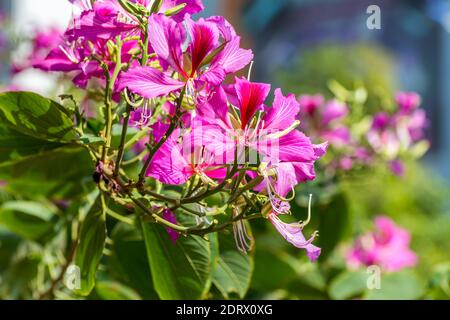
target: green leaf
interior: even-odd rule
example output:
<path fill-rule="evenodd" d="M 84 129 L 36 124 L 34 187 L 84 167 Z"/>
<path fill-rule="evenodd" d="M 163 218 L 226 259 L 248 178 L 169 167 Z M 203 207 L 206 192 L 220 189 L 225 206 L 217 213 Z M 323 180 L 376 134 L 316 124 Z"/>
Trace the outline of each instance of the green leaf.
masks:
<path fill-rule="evenodd" d="M 347 231 L 347 228 L 349 224 L 349 210 L 346 197 L 342 193 L 338 193 L 329 204 L 319 207 L 315 211 L 320 220 L 319 225 L 319 233 L 320 235 L 317 241 L 317 245 L 322 249 L 320 259 L 322 261 L 326 260 L 340 242 L 344 237 Z"/>
<path fill-rule="evenodd" d="M 296 270 L 293 269 L 291 265 L 281 259 L 278 256 L 262 247 L 257 244 L 255 254 L 255 267 L 251 283 L 251 288 L 260 291 L 270 291 L 285 287 L 288 283 L 296 277 Z"/>
<path fill-rule="evenodd" d="M 151 223 L 142 223 L 142 228 L 155 289 L 161 299 L 165 300 L 200 299 L 205 297 L 208 292 L 211 285 L 211 274 L 215 269 L 216 261 L 215 257 L 217 249 L 212 246 L 214 240 L 210 237 L 210 242 L 198 236 L 180 237 L 175 245 L 172 241 L 167 232 L 162 226 Z"/>
<path fill-rule="evenodd" d="M 80 268 L 81 281 L 80 282 L 80 289 L 76 291 L 79 295 L 88 296 L 94 287 L 96 274 L 101 259 L 103 255 L 103 251 L 105 246 L 106 235 L 105 214 L 102 209 L 100 196 L 99 196 L 82 222 L 80 233 L 79 242 L 76 253 L 75 261 L 75 265 Z"/>
<path fill-rule="evenodd" d="M 2 276 L 1 290 L 2 298 L 9 300 L 31 299 L 33 298 L 32 293 L 36 291 L 36 278 L 39 272 L 39 266 L 42 261 L 42 256 L 35 254 L 27 254 L 27 255 L 13 262 L 8 269 Z"/>
<path fill-rule="evenodd" d="M 20 237 L 12 233 L 7 230 L 0 227 L 0 249 L 1 247 L 0 254 L 0 273 L 5 272 L 10 266 L 10 262 L 18 247 L 21 241 Z"/>
<path fill-rule="evenodd" d="M 6 166 L 0 166 L 0 179 L 8 182 L 6 188 L 8 192 L 31 197 L 38 195 L 43 195 L 49 197 L 55 197 L 66 198 L 75 196 L 84 193 L 94 186 L 92 175 L 94 171 L 94 165 L 89 155 L 86 150 L 79 148 L 66 147 L 56 149 L 48 152 L 25 158 L 13 164 Z"/>
<path fill-rule="evenodd" d="M 63 144 L 44 140 L 37 139 L 33 137 L 22 134 L 14 130 L 4 126 L 0 126 L 0 166 L 3 166 L 11 164 L 30 156 L 38 155 L 50 150 L 63 146 Z"/>
<path fill-rule="evenodd" d="M 217 268 L 213 276 L 213 283 L 220 292 L 226 299 L 230 299 L 230 294 L 236 294 L 240 299 L 244 298 L 249 288 L 254 266 L 252 253 L 244 254 L 237 250 L 233 237 L 229 234 L 219 234 L 219 256 Z"/>
<path fill-rule="evenodd" d="M 91 134 L 84 134 L 84 135 L 80 137 L 80 140 L 83 144 L 88 145 L 98 144 L 103 145 L 105 142 L 104 138 Z"/>
<path fill-rule="evenodd" d="M 408 270 L 399 272 L 382 275 L 381 282 L 381 288 L 372 290 L 366 292 L 365 298 L 369 300 L 413 300 L 421 298 L 424 293 L 424 286 L 414 273 Z"/>
<path fill-rule="evenodd" d="M 432 274 L 429 281 L 429 289 L 426 296 L 436 300 L 450 300 L 450 263 L 446 263 L 442 263 L 435 266 Z"/>
<path fill-rule="evenodd" d="M 141 300 L 141 297 L 132 289 L 118 282 L 110 281 L 101 281 L 96 284 L 96 293 L 104 300 Z"/>
<path fill-rule="evenodd" d="M 367 280 L 369 275 L 363 270 L 353 272 L 347 271 L 340 274 L 334 278 L 330 284 L 328 291 L 331 298 L 335 300 L 341 300 L 348 299 L 360 296 L 364 293 L 367 288 Z"/>
<path fill-rule="evenodd" d="M 141 234 L 136 227 L 121 223 L 117 224 L 112 233 L 113 245 L 112 249 L 113 253 L 110 267 L 124 283 L 132 287 L 139 293 L 142 298 L 150 300 L 157 300 L 158 296 L 154 289 L 149 263 L 147 257 L 145 244 Z"/>
<path fill-rule="evenodd" d="M 73 123 L 63 106 L 54 101 L 45 98 L 37 94 L 29 92 L 9 92 L 0 94 L 0 118 L 2 122 L 11 128 L 23 134 L 44 140 L 62 142 L 69 142 L 74 140 L 78 137 L 73 127 Z"/>
<path fill-rule="evenodd" d="M 11 201 L 3 204 L 0 208 L 0 224 L 12 232 L 28 240 L 37 240 L 41 238 L 52 230 L 55 224 L 57 218 L 56 214 L 57 210 L 53 205 L 35 202 L 25 201 Z"/>

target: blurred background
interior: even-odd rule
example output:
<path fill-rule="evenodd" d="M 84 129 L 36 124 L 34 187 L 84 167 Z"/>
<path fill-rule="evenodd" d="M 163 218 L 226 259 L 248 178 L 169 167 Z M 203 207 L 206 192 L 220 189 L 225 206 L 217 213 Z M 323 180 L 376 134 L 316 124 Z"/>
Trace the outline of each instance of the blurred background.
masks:
<path fill-rule="evenodd" d="M 363 294 L 358 275 L 345 273 L 344 250 L 357 236 L 373 227 L 373 217 L 382 214 L 389 216 L 412 234 L 412 248 L 419 257 L 419 264 L 414 270 L 414 278 L 393 278 L 385 296 L 375 294 L 374 298 L 450 298 L 450 191 L 450 85 L 450 0 L 203 0 L 206 7 L 204 16 L 223 15 L 236 27 L 244 42 L 243 46 L 254 50 L 256 56 L 251 80 L 271 83 L 297 95 L 321 93 L 328 98 L 334 97 L 329 88 L 329 80 L 335 80 L 347 88 L 362 86 L 368 90 L 367 113 L 378 109 L 383 101 L 389 100 L 399 91 L 416 91 L 423 97 L 422 107 L 427 111 L 430 123 L 426 132 L 432 147 L 420 164 L 410 163 L 405 177 L 395 177 L 383 168 L 375 168 L 364 175 L 342 179 L 330 201 L 316 206 L 314 219 L 321 234 L 319 244 L 323 249 L 323 259 L 319 265 L 311 265 L 294 249 L 286 245 L 281 237 L 268 229 L 265 221 L 253 224 L 257 240 L 255 269 L 248 298 L 351 298 Z M 65 28 L 73 12 L 68 0 L 0 0 L 0 11 L 4 13 L 0 19 L 9 20 L 8 27 L 12 36 L 8 39 L 1 38 L 7 27 L 0 28 L 0 85 L 46 93 L 52 92 L 56 77 L 33 70 L 28 70 L 12 77 L 10 71 L 11 62 L 19 60 L 30 48 L 20 42 L 30 36 L 35 30 L 56 27 Z M 369 15 L 366 9 L 371 5 L 378 5 L 381 10 L 381 29 L 370 30 L 366 24 Z M 305 199 L 299 195 L 294 212 L 304 214 Z M 305 187 L 314 194 L 314 185 Z"/>

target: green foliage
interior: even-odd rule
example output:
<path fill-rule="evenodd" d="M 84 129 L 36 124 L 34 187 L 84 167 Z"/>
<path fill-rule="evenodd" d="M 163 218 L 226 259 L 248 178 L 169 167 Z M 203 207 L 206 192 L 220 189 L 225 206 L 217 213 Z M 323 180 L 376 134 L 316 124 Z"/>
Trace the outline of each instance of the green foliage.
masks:
<path fill-rule="evenodd" d="M 27 240 L 39 240 L 54 229 L 54 227 L 57 217 L 57 210 L 53 205 L 36 202 L 26 201 L 10 201 L 0 205 L 0 225 L 4 227 Z"/>
<path fill-rule="evenodd" d="M 349 299 L 360 296 L 367 288 L 367 281 L 368 275 L 364 270 L 360 270 L 355 272 L 344 272 L 340 274 L 331 281 L 329 288 L 329 294 L 332 299 L 339 300 Z"/>
<path fill-rule="evenodd" d="M 44 140 L 62 142 L 69 142 L 75 140 L 77 136 L 72 123 L 65 108 L 59 104 L 49 99 L 44 98 L 37 94 L 29 92 L 9 92 L 0 94 L 0 118 L 4 124 L 23 134 Z"/>
<path fill-rule="evenodd" d="M 89 295 L 94 287 L 96 275 L 100 261 L 103 255 L 103 251 L 105 246 L 106 235 L 105 216 L 104 206 L 102 204 L 101 196 L 99 196 L 94 203 L 82 222 L 79 239 L 79 243 L 77 248 L 75 260 L 75 265 L 80 268 L 81 278 L 80 288 L 76 292 L 83 296 Z"/>
<path fill-rule="evenodd" d="M 245 296 L 249 287 L 254 266 L 252 253 L 244 254 L 236 249 L 235 243 L 231 234 L 219 234 L 219 254 L 217 267 L 213 276 L 213 283 L 218 290 L 222 294 L 224 298 L 229 299 L 232 295 L 236 295 L 242 300 Z"/>
<path fill-rule="evenodd" d="M 103 300 L 141 300 L 140 296 L 132 289 L 121 284 L 116 282 L 108 281 L 101 281 L 96 284 L 95 290 L 98 296 Z"/>
<path fill-rule="evenodd" d="M 172 299 L 176 300 L 187 299 L 198 299 L 206 297 L 211 285 L 212 275 L 216 269 L 218 249 L 217 240 L 215 235 L 209 235 L 209 241 L 197 236 L 183 237 L 179 239 L 176 244 L 172 243 L 170 237 L 164 228 L 158 225 L 149 223 L 141 223 L 154 285 L 156 291 L 161 299 Z"/>
<path fill-rule="evenodd" d="M 116 225 L 112 234 L 113 246 L 113 255 L 109 267 L 113 277 L 135 289 L 143 299 L 149 299 L 154 300 L 159 298 L 155 291 L 152 279 L 145 246 L 142 235 L 134 226 L 127 225 L 120 223 Z"/>
<path fill-rule="evenodd" d="M 46 140 L 37 139 L 31 136 L 25 135 L 5 126 L 0 126 L 0 162 L 1 166 L 9 165 L 28 157 L 38 155 L 57 148 L 63 146 L 63 144 L 55 142 L 51 142 Z"/>

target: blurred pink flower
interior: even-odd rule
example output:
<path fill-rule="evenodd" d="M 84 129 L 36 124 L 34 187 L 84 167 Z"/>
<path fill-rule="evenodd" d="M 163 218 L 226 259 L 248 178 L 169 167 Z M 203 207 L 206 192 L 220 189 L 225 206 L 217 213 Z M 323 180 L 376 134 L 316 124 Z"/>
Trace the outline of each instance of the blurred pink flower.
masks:
<path fill-rule="evenodd" d="M 380 266 L 383 270 L 391 272 L 399 271 L 405 268 L 415 266 L 418 259 L 414 252 L 409 248 L 410 239 L 410 235 L 408 231 L 396 225 L 390 218 L 384 216 L 380 216 L 375 219 L 375 231 L 364 235 L 357 238 L 353 246 L 346 256 L 347 264 L 350 268 L 357 268 L 361 266 L 365 266 L 376 265 Z"/>
<path fill-rule="evenodd" d="M 398 104 L 400 112 L 408 113 L 419 107 L 421 103 L 421 99 L 420 95 L 414 92 L 398 92 L 396 96 L 396 103 Z"/>

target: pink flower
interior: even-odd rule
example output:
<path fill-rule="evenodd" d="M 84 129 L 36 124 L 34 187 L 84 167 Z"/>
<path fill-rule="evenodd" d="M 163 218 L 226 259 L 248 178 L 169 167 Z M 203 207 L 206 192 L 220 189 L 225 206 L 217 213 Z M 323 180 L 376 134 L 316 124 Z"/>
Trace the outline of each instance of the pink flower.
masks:
<path fill-rule="evenodd" d="M 89 0 L 70 0 L 73 4 L 81 10 L 81 15 L 74 17 L 73 26 L 67 30 L 66 35 L 74 40 L 82 37 L 91 40 L 106 39 L 104 40 L 112 39 L 119 35 L 124 36 L 142 35 L 142 31 L 140 27 L 141 23 L 138 18 L 126 11 L 117 0 L 96 0 L 92 6 Z M 163 13 L 169 9 L 177 6 L 181 4 L 187 4 L 181 11 L 171 18 L 177 21 L 181 21 L 186 14 L 194 14 L 203 10 L 203 3 L 199 0 L 165 0 L 162 5 L 159 12 Z M 140 5 L 149 10 L 153 2 L 149 0 L 131 0 L 130 2 Z"/>
<path fill-rule="evenodd" d="M 196 96 L 199 90 L 208 85 L 220 85 L 227 75 L 235 72 L 243 68 L 252 60 L 253 56 L 250 50 L 240 49 L 240 39 L 229 23 L 222 18 L 216 17 L 194 21 L 187 17 L 184 23 L 179 23 L 163 15 L 152 15 L 149 19 L 149 41 L 163 69 L 162 71 L 152 67 L 137 67 L 122 75 L 119 90 L 127 88 L 145 98 L 155 98 L 186 87 L 188 95 Z M 177 80 L 171 76 L 175 71 L 178 75 Z M 186 51 L 184 44 L 189 39 Z"/>
<path fill-rule="evenodd" d="M 282 222 L 278 216 L 273 213 L 269 215 L 269 219 L 275 227 L 280 234 L 289 242 L 298 248 L 305 249 L 307 253 L 308 258 L 312 261 L 316 261 L 320 255 L 322 249 L 312 244 L 317 234 L 315 232 L 310 239 L 306 240 L 302 232 L 303 226 L 297 223 L 291 224 L 286 223 Z"/>
<path fill-rule="evenodd" d="M 396 101 L 399 107 L 400 112 L 403 113 L 409 113 L 416 109 L 420 106 L 421 102 L 421 96 L 414 92 L 399 92 L 396 96 Z"/>
<path fill-rule="evenodd" d="M 43 71 L 72 72 L 76 75 L 72 80 L 77 87 L 86 88 L 88 81 L 92 78 L 104 79 L 104 72 L 99 62 L 90 58 L 94 55 L 101 59 L 112 70 L 115 64 L 108 49 L 107 40 L 99 39 L 95 42 L 80 39 L 74 42 L 66 41 L 61 42 L 51 50 L 47 57 L 34 63 L 34 67 Z M 137 41 L 128 41 L 123 44 L 122 53 L 122 62 L 125 63 L 131 58 L 131 53 L 137 45 Z"/>
<path fill-rule="evenodd" d="M 299 97 L 299 101 L 302 111 L 310 115 L 311 116 L 313 116 L 320 106 L 322 106 L 325 101 L 324 97 L 320 95 L 303 95 Z"/>
<path fill-rule="evenodd" d="M 218 87 L 208 102 L 198 107 L 198 116 L 195 121 L 201 122 L 206 128 L 203 137 L 206 147 L 217 152 L 225 155 L 225 163 L 233 162 L 236 147 L 240 157 L 247 147 L 266 161 L 275 164 L 281 162 L 292 163 L 298 178 L 302 177 L 302 181 L 314 179 L 315 175 L 313 170 L 314 162 L 320 158 L 324 152 L 325 145 L 319 146 L 313 145 L 308 137 L 296 129 L 299 123 L 296 119 L 299 112 L 299 105 L 293 95 L 284 96 L 280 89 L 275 90 L 275 97 L 272 108 L 263 105 L 271 88 L 268 84 L 250 82 L 244 79 L 236 78 L 235 84 L 227 89 L 228 96 L 223 88 Z M 229 110 L 228 103 L 232 104 L 235 111 Z"/>
<path fill-rule="evenodd" d="M 51 50 L 56 47 L 59 46 L 62 41 L 62 31 L 55 27 L 53 27 L 47 30 L 37 30 L 34 35 L 32 41 L 32 46 L 30 54 L 23 59 L 20 60 L 20 62 L 15 62 L 11 67 L 11 72 L 15 74 L 25 70 L 31 68 L 35 65 L 43 62 Z"/>
<path fill-rule="evenodd" d="M 176 129 L 173 133 L 155 155 L 147 171 L 147 175 L 156 179 L 166 184 L 173 185 L 180 185 L 186 183 L 192 176 L 197 175 L 208 184 L 214 184 L 214 179 L 223 179 L 226 175 L 226 170 L 217 164 L 214 153 L 208 152 L 204 146 L 195 143 L 194 138 L 195 132 L 182 136 L 180 129 Z"/>
<path fill-rule="evenodd" d="M 347 254 L 347 263 L 351 268 L 363 266 L 378 265 L 384 270 L 392 272 L 399 271 L 405 268 L 416 266 L 418 258 L 409 247 L 410 239 L 410 235 L 405 229 L 398 227 L 389 217 L 380 216 L 375 219 L 376 230 L 360 237 L 358 237 L 353 247 Z"/>
<path fill-rule="evenodd" d="M 306 95 L 304 96 L 300 96 L 298 100 L 301 106 L 302 122 L 301 128 L 310 134 L 313 139 L 328 141 L 331 146 L 338 148 L 349 145 L 352 141 L 351 133 L 347 126 L 344 123 L 349 113 L 348 107 L 344 104 L 336 100 L 332 100 L 325 103 L 324 98 L 320 95 L 310 96 Z"/>

